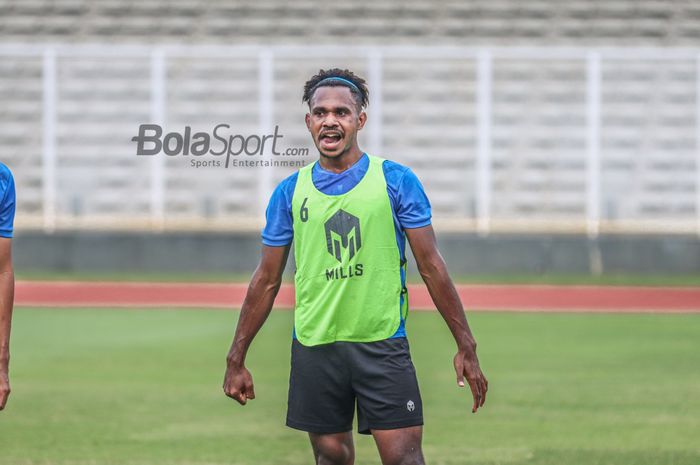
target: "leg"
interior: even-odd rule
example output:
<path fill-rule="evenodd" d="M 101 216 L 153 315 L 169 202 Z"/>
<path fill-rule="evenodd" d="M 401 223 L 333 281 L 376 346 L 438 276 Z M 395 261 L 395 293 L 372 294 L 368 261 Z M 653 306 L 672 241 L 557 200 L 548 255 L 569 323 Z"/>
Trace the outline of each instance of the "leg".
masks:
<path fill-rule="evenodd" d="M 354 465 L 354 449 L 352 433 L 348 431 L 349 432 L 326 434 L 309 433 L 309 436 L 315 457 L 316 465 Z"/>
<path fill-rule="evenodd" d="M 371 431 L 377 446 L 383 465 L 425 465 L 421 444 L 422 440 L 422 426 L 409 427 L 389 430 L 382 430 L 372 429 Z"/>
<path fill-rule="evenodd" d="M 404 429 L 423 425 L 422 403 L 414 366 L 411 362 L 407 338 L 393 338 L 370 343 L 356 343 L 353 347 L 353 384 L 357 400 L 358 422 L 358 433 L 363 434 L 382 434 L 388 431 Z"/>
<path fill-rule="evenodd" d="M 286 422 L 287 426 L 320 436 L 348 433 L 352 430 L 355 402 L 355 397 L 351 387 L 350 374 L 346 363 L 334 344 L 309 347 L 303 346 L 295 339 L 292 344 L 292 352 L 287 417 Z"/>

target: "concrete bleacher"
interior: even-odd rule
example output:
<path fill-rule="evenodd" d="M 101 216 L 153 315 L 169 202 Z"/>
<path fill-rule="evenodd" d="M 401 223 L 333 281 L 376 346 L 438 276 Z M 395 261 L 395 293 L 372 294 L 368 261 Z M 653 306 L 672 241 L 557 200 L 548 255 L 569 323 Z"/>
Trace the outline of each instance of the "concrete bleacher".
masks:
<path fill-rule="evenodd" d="M 148 41 L 226 43 L 307 43 L 332 37 L 351 37 L 353 42 L 374 43 L 379 39 L 414 43 L 419 39 L 444 43 L 445 39 L 465 44 L 486 43 L 512 44 L 516 41 L 542 45 L 551 43 L 634 44 L 645 43 L 694 45 L 700 36 L 700 4 L 687 0 L 647 0 L 573 1 L 539 0 L 526 2 L 515 0 L 452 0 L 436 3 L 413 0 L 362 0 L 344 3 L 320 3 L 307 0 L 288 2 L 276 0 L 203 1 L 181 0 L 103 0 L 96 2 L 85 0 L 3 0 L 0 4 L 0 33 L 10 41 L 44 41 L 48 40 L 141 42 Z"/>
<path fill-rule="evenodd" d="M 38 0 L 0 1 L 0 49 L 5 44 L 39 44 L 170 45 L 178 43 L 232 45 L 405 45 L 520 46 L 539 47 L 545 56 L 549 46 L 597 47 L 602 46 L 697 47 L 700 39 L 700 2 L 651 0 L 595 2 L 490 0 L 432 2 L 375 0 L 338 4 L 268 0 L 235 2 Z M 601 63 L 600 200 L 602 221 L 631 220 L 690 221 L 697 212 L 697 60 L 605 59 Z M 491 132 L 491 215 L 493 220 L 544 220 L 586 223 L 586 61 L 581 58 L 518 59 L 493 57 Z M 94 55 L 56 57 L 56 213 L 68 225 L 74 218 L 112 218 L 117 228 L 121 218 L 148 218 L 152 208 L 152 159 L 137 157 L 132 139 L 141 123 L 152 122 L 151 62 L 148 53 L 100 57 L 99 47 Z M 435 218 L 473 220 L 477 212 L 477 63 L 475 58 L 387 56 L 382 59 L 380 155 L 408 165 L 419 175 L 432 201 Z M 185 125 L 210 132 L 217 123 L 229 123 L 233 134 L 258 134 L 261 130 L 259 64 L 257 55 L 218 57 L 172 54 L 166 57 L 164 110 L 168 131 L 182 131 Z M 17 181 L 20 225 L 24 219 L 43 216 L 42 143 L 43 120 L 41 47 L 37 53 L 0 55 L 0 160 L 12 167 Z M 222 218 L 235 226 L 239 218 L 260 218 L 272 188 L 297 168 L 254 169 L 192 168 L 186 157 L 162 159 L 163 208 L 166 218 Z M 280 126 L 285 147 L 306 147 L 315 153 L 303 123 L 302 82 L 323 66 L 349 67 L 367 78 L 371 72 L 367 56 L 274 56 L 269 124 Z M 369 123 L 361 138 L 364 148 L 374 154 L 376 140 Z M 369 118 L 378 118 L 375 105 L 369 105 Z"/>

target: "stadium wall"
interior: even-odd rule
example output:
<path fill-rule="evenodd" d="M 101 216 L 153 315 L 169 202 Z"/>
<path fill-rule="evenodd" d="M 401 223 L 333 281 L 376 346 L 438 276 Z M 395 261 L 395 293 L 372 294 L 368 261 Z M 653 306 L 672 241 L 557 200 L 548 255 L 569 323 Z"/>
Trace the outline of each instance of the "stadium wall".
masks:
<path fill-rule="evenodd" d="M 438 234 L 439 246 L 451 272 L 457 275 L 576 273 L 682 274 L 700 273 L 700 239 L 694 235 L 601 235 L 593 240 L 584 235 L 553 234 L 493 234 L 485 238 L 475 234 L 451 234 Z M 165 233 L 67 231 L 49 234 L 28 231 L 17 235 L 13 242 L 17 272 L 120 273 L 229 273 L 252 274 L 261 255 L 259 234 L 235 233 L 169 232 Z M 418 273 L 412 256 L 409 260 L 409 272 Z M 291 257 L 286 272 L 290 276 L 295 268 Z"/>

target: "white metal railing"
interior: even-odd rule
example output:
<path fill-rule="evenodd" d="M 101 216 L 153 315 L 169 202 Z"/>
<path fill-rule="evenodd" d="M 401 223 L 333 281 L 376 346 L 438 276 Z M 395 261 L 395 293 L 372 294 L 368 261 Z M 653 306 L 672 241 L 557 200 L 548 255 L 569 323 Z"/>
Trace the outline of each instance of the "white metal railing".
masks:
<path fill-rule="evenodd" d="M 700 235 L 700 48 L 609 48 L 549 47 L 545 48 L 503 47 L 480 48 L 448 46 L 301 46 L 137 45 L 122 45 L 0 44 L 0 57 L 43 57 L 42 148 L 42 195 L 43 229 L 51 232 L 56 226 L 56 177 L 57 59 L 64 57 L 138 57 L 150 60 L 151 89 L 150 114 L 151 122 L 165 124 L 167 117 L 167 60 L 176 57 L 201 57 L 222 58 L 243 57 L 257 59 L 260 86 L 259 101 L 259 126 L 262 134 L 273 128 L 273 88 L 275 60 L 282 58 L 328 57 L 338 55 L 366 59 L 369 85 L 373 92 L 372 111 L 374 115 L 368 126 L 370 151 L 382 154 L 382 97 L 383 65 L 386 59 L 401 58 L 438 58 L 468 60 L 476 64 L 476 166 L 474 196 L 476 200 L 475 217 L 472 224 L 479 233 L 486 234 L 494 230 L 491 211 L 493 197 L 492 178 L 493 71 L 497 60 L 510 59 L 539 60 L 575 60 L 586 64 L 586 90 L 585 231 L 591 236 L 598 235 L 604 222 L 601 218 L 601 112 L 602 63 L 608 60 L 640 60 L 658 62 L 685 60 L 695 63 L 696 77 L 696 104 L 695 217 L 691 222 Z M 152 157 L 150 184 L 150 212 L 152 229 L 162 229 L 166 220 L 163 157 Z M 273 185 L 269 170 L 259 170 L 258 197 L 262 208 Z"/>

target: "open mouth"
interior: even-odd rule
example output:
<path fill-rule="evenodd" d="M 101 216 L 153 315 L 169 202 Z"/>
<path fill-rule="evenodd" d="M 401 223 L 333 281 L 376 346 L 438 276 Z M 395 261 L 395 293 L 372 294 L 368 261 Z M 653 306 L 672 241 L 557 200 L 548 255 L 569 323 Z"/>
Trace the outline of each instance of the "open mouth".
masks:
<path fill-rule="evenodd" d="M 319 140 L 321 147 L 328 150 L 332 150 L 338 147 L 342 139 L 342 133 L 335 131 L 328 131 L 323 133 L 319 136 Z"/>

